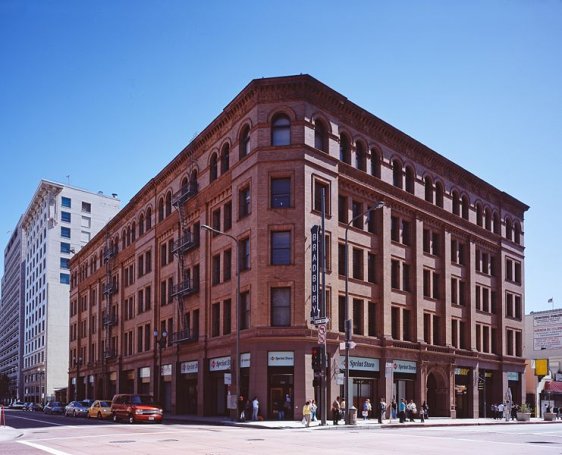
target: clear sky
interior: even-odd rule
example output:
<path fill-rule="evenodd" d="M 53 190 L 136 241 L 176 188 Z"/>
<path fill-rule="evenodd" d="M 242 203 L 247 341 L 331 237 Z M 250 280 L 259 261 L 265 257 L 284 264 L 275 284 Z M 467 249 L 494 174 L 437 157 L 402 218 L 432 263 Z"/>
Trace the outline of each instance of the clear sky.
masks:
<path fill-rule="evenodd" d="M 202 130 L 250 80 L 255 78 L 308 73 L 343 94 L 352 101 L 529 206 L 525 222 L 526 262 L 526 312 L 553 308 L 548 299 L 553 298 L 557 308 L 562 306 L 561 254 L 562 250 L 562 185 L 559 174 L 562 133 L 562 2 L 558 0 L 382 1 L 280 1 L 96 0 L 0 0 L 0 247 L 2 252 L 12 231 L 42 178 L 119 196 L 124 204 Z"/>

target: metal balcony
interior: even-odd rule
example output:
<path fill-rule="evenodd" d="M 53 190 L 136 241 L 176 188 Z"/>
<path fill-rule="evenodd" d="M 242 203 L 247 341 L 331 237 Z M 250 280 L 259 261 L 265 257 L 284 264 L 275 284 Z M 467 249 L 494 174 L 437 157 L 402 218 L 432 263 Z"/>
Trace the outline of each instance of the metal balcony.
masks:
<path fill-rule="evenodd" d="M 118 320 L 117 315 L 115 314 L 111 314 L 107 315 L 104 315 L 103 318 L 103 325 L 106 326 L 112 326 L 117 324 Z"/>
<path fill-rule="evenodd" d="M 183 236 L 178 239 L 179 240 L 174 241 L 173 248 L 173 253 L 180 254 L 184 253 L 199 245 L 199 236 L 196 236 L 189 232 L 188 232 Z"/>
<path fill-rule="evenodd" d="M 172 290 L 172 296 L 186 296 L 194 293 L 198 291 L 199 287 L 199 283 L 194 281 L 193 279 L 187 279 L 177 284 L 173 285 Z"/>
<path fill-rule="evenodd" d="M 189 199 L 195 196 L 198 191 L 198 187 L 197 183 L 194 183 L 183 187 L 177 192 L 173 195 L 172 199 L 172 203 L 175 207 L 184 203 Z"/>
<path fill-rule="evenodd" d="M 103 293 L 106 295 L 114 294 L 117 293 L 118 289 L 118 288 L 117 284 L 110 283 L 106 283 L 103 287 Z"/>
<path fill-rule="evenodd" d="M 198 333 L 194 333 L 188 328 L 174 333 L 170 335 L 170 343 L 184 343 L 193 342 L 197 341 L 198 337 Z"/>
<path fill-rule="evenodd" d="M 113 247 L 105 247 L 103 251 L 103 255 L 104 261 L 108 261 L 111 258 L 117 255 L 117 248 Z"/>
<path fill-rule="evenodd" d="M 108 349 L 103 352 L 104 359 L 109 360 L 109 359 L 113 359 L 116 357 L 116 353 L 114 350 Z"/>

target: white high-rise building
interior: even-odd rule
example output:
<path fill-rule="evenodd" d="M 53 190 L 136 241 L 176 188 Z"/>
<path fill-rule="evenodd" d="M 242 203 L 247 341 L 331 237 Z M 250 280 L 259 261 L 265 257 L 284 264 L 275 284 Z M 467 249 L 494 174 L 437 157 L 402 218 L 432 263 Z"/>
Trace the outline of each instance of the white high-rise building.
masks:
<path fill-rule="evenodd" d="M 71 256 L 80 250 L 119 210 L 120 201 L 114 196 L 106 196 L 101 193 L 95 193 L 42 179 L 21 221 L 22 233 L 22 249 L 25 266 L 23 309 L 23 333 L 19 340 L 23 345 L 20 379 L 23 383 L 23 401 L 43 401 L 53 397 L 56 390 L 67 386 L 69 362 L 68 356 L 69 334 L 69 292 L 70 278 L 69 265 Z"/>

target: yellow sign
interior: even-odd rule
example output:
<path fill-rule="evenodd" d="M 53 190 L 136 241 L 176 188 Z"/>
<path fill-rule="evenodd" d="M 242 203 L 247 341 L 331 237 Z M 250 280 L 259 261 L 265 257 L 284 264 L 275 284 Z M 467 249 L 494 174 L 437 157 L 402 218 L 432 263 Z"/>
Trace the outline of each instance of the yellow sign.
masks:
<path fill-rule="evenodd" d="M 548 359 L 536 359 L 535 362 L 535 375 L 538 376 L 546 376 L 548 373 Z"/>

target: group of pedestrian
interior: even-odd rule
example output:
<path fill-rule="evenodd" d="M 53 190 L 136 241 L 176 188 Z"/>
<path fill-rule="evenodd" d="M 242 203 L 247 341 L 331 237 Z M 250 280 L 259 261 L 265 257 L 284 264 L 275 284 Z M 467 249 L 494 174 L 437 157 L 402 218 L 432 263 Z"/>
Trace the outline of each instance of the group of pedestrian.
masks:
<path fill-rule="evenodd" d="M 310 400 L 307 400 L 303 408 L 303 423 L 307 427 L 309 427 L 312 421 L 317 421 L 317 405 L 314 399 Z"/>
<path fill-rule="evenodd" d="M 238 401 L 238 411 L 239 421 L 243 422 L 249 420 L 257 421 L 259 417 L 259 401 L 257 397 L 254 397 L 251 401 L 246 398 L 241 394 Z"/>
<path fill-rule="evenodd" d="M 398 418 L 401 424 L 407 421 L 414 422 L 418 415 L 422 423 L 428 418 L 429 408 L 425 400 L 423 402 L 420 409 L 418 409 L 416 403 L 412 400 L 401 399 L 398 404 L 395 398 L 393 398 L 390 403 L 387 403 L 385 398 L 381 397 L 379 402 L 375 409 L 374 409 L 369 398 L 365 399 L 362 405 L 362 415 L 364 420 L 368 420 L 373 411 L 381 424 L 388 415 L 389 423 Z M 333 410 L 335 404 L 334 401 Z"/>
<path fill-rule="evenodd" d="M 419 410 L 418 409 L 416 403 L 412 400 L 406 401 L 406 399 L 402 398 L 398 406 L 399 411 L 398 415 L 400 423 L 405 423 L 406 421 L 415 422 L 416 417 L 419 415 L 420 420 L 422 423 L 428 418 L 429 414 L 429 407 L 424 400 Z"/>
<path fill-rule="evenodd" d="M 503 419 L 508 420 L 511 418 L 516 418 L 517 407 L 514 405 L 511 406 L 511 412 L 507 402 L 500 402 L 496 404 L 495 403 L 491 404 L 491 415 L 494 420 L 501 420 Z M 515 414 L 513 413 L 515 408 Z"/>
<path fill-rule="evenodd" d="M 332 412 L 332 419 L 334 425 L 338 425 L 340 420 L 345 418 L 346 407 L 345 400 L 339 396 L 333 401 L 331 410 Z"/>

